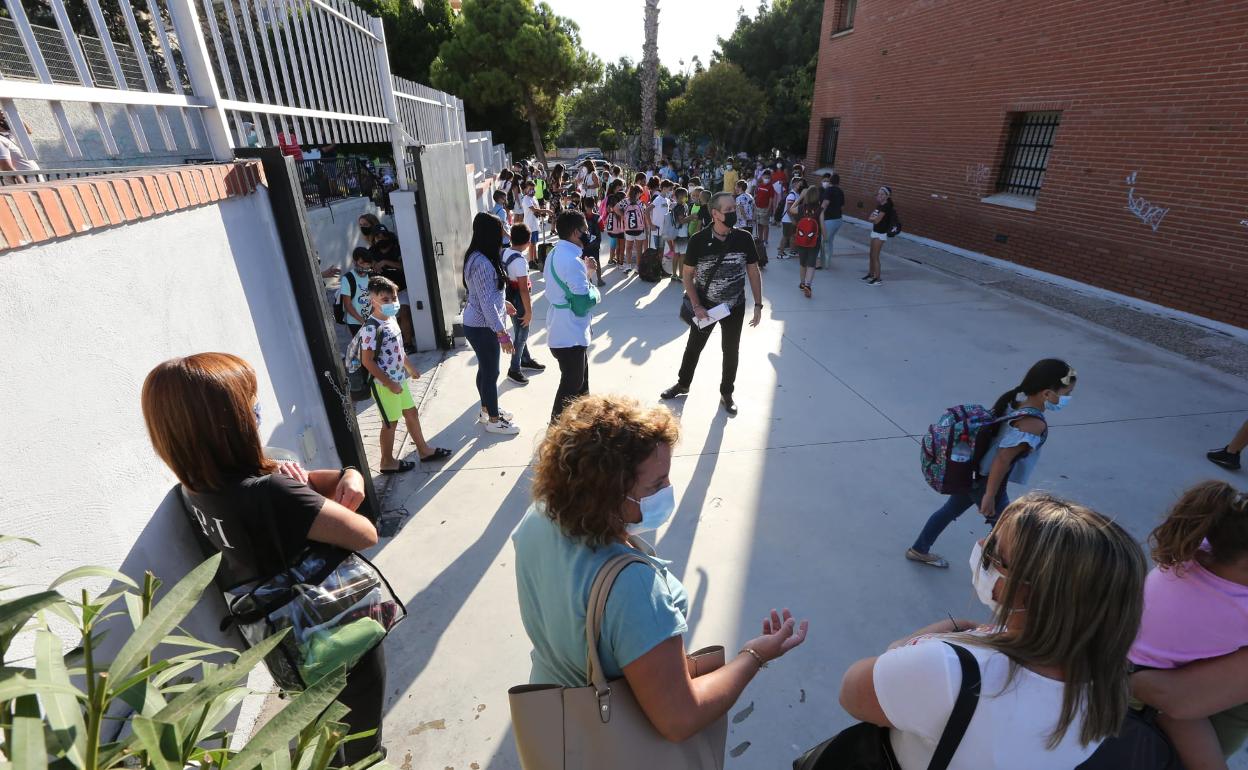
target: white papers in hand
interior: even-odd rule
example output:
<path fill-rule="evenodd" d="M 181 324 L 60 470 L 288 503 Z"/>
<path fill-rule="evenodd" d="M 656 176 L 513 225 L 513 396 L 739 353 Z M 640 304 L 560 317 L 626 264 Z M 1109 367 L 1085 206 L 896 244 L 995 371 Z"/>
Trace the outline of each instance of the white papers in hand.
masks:
<path fill-rule="evenodd" d="M 708 319 L 695 318 L 695 320 L 699 328 L 704 329 L 712 325 L 716 322 L 728 316 L 732 310 L 726 303 L 722 303 L 707 310 Z"/>

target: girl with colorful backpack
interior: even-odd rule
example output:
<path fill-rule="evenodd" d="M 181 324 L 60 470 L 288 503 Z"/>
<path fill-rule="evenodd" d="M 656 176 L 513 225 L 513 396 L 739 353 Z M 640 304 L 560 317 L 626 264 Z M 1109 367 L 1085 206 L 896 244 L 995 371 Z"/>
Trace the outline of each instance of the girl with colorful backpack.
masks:
<path fill-rule="evenodd" d="M 800 269 L 800 279 L 799 288 L 807 298 L 812 296 L 812 283 L 816 269 L 822 235 L 822 221 L 820 213 L 819 187 L 807 187 L 792 208 L 790 215 L 794 221 L 793 243 L 798 253 Z"/>
<path fill-rule="evenodd" d="M 1026 485 L 1049 435 L 1043 413 L 1062 409 L 1069 404 L 1077 379 L 1075 369 L 1060 359 L 1043 359 L 1031 367 L 1019 385 L 1003 393 L 983 419 L 954 424 L 959 434 L 948 441 L 937 441 L 942 463 L 945 459 L 973 461 L 974 472 L 969 490 L 954 489 L 942 507 L 932 514 L 913 545 L 905 553 L 907 559 L 938 568 L 948 568 L 948 561 L 929 550 L 943 530 L 969 508 L 976 506 L 991 527 L 1008 504 L 1007 481 Z M 965 414 L 986 411 L 980 406 L 953 407 L 949 412 Z M 925 475 L 931 458 L 926 457 L 931 440 L 924 439 Z M 937 464 L 938 473 L 947 471 L 950 466 Z M 928 481 L 936 488 L 939 481 L 929 477 Z M 966 452 L 970 457 L 958 458 L 958 451 Z"/>

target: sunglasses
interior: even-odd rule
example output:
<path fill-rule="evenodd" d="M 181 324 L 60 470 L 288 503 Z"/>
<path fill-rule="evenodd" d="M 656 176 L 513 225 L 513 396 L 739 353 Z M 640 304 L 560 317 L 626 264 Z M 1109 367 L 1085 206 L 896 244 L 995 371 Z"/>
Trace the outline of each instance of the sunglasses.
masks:
<path fill-rule="evenodd" d="M 1000 572 L 1007 572 L 1009 568 L 1007 564 L 1002 560 L 997 552 L 997 538 L 994 533 L 986 539 L 983 548 L 983 565 L 986 569 L 990 566 L 995 566 Z"/>

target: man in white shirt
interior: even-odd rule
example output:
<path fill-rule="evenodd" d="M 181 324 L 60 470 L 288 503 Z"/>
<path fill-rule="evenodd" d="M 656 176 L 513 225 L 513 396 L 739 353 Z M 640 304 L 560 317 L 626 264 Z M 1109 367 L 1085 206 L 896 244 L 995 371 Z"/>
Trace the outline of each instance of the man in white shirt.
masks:
<path fill-rule="evenodd" d="M 588 392 L 588 350 L 590 339 L 591 309 L 601 298 L 596 286 L 596 267 L 593 260 L 582 257 L 588 226 L 582 213 L 569 209 L 559 214 L 556 221 L 556 229 L 560 239 L 548 256 L 544 270 L 546 297 L 550 304 L 547 313 L 547 344 L 560 367 L 560 380 L 552 410 L 551 423 L 555 422 L 568 402 Z"/>

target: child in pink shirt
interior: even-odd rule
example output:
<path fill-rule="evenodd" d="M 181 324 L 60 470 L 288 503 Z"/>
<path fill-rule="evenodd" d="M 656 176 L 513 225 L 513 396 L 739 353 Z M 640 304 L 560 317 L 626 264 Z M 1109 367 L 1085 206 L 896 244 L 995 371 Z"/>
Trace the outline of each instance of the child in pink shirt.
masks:
<path fill-rule="evenodd" d="M 1223 482 L 1206 481 L 1187 490 L 1169 513 L 1165 521 L 1151 533 L 1152 554 L 1157 565 L 1145 579 L 1144 610 L 1140 631 L 1128 657 L 1137 666 L 1170 670 L 1195 661 L 1218 657 L 1248 646 L 1248 496 Z M 1230 742 L 1221 733 L 1218 717 L 1182 720 L 1160 713 L 1158 723 L 1170 738 L 1186 767 L 1225 766 L 1225 757 L 1238 748 L 1227 743 L 1242 743 L 1242 736 Z"/>

